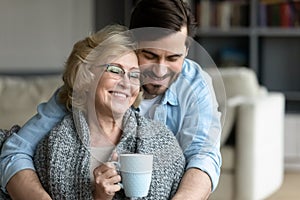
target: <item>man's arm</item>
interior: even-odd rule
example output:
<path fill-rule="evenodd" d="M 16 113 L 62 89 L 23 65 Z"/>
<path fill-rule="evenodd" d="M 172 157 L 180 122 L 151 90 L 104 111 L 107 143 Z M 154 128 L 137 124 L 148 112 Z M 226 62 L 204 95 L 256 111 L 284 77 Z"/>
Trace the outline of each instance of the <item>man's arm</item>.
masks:
<path fill-rule="evenodd" d="M 13 200 L 29 200 L 27 199 L 36 200 L 51 200 L 51 198 L 42 186 L 36 174 L 33 170 L 27 169 L 28 170 L 24 170 L 20 171 L 13 176 L 9 181 L 6 188 L 10 196 Z"/>
<path fill-rule="evenodd" d="M 218 106 L 210 77 L 206 73 L 202 72 L 200 77 L 195 82 L 195 78 L 189 85 L 193 94 L 187 95 L 191 98 L 186 103 L 182 105 L 181 111 L 183 118 L 183 122 L 181 128 L 176 136 L 181 146 L 186 159 L 186 171 L 179 186 L 177 194 L 175 195 L 176 200 L 183 199 L 203 199 L 207 199 L 211 192 L 215 190 L 217 186 L 220 174 L 220 170 L 222 161 L 220 150 L 221 120 L 221 114 L 218 110 Z"/>
<path fill-rule="evenodd" d="M 34 169 L 32 157 L 33 157 L 36 147 L 39 142 L 63 117 L 66 113 L 65 107 L 57 102 L 57 98 L 58 90 L 56 92 L 47 103 L 43 103 L 38 106 L 38 113 L 33 117 L 21 128 L 17 134 L 15 133 L 7 139 L 3 145 L 2 150 L 0 157 L 0 173 L 1 175 L 0 179 L 1 189 L 5 191 L 7 185 L 11 178 L 17 173 L 22 170 L 31 169 L 34 174 Z M 18 187 L 15 187 L 11 192 L 15 192 L 24 188 L 27 187 L 27 183 L 23 181 L 14 181 L 9 184 L 11 185 L 18 184 Z M 24 174 L 22 173 L 14 177 L 15 180 L 18 180 Z M 14 194 L 10 193 L 10 195 L 14 196 Z M 23 186 L 20 184 L 24 184 Z"/>
<path fill-rule="evenodd" d="M 204 200 L 208 199 L 209 196 L 211 192 L 211 181 L 208 175 L 204 172 L 198 169 L 194 168 L 189 168 L 185 173 L 182 179 L 179 187 L 177 192 L 173 198 L 171 199 L 174 200 Z"/>

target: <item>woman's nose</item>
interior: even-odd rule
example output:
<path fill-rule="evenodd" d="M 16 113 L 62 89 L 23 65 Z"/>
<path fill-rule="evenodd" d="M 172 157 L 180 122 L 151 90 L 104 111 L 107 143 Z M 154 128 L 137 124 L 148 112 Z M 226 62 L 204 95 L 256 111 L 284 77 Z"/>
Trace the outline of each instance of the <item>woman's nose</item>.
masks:
<path fill-rule="evenodd" d="M 127 73 L 126 72 L 120 80 L 119 84 L 124 87 L 130 87 L 130 79 Z"/>

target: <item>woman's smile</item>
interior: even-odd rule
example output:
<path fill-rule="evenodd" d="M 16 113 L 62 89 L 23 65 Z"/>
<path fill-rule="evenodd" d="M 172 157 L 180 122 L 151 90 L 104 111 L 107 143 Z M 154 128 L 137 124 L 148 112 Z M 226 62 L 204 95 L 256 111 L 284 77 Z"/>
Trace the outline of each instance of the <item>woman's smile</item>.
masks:
<path fill-rule="evenodd" d="M 122 99 L 126 99 L 130 96 L 129 95 L 123 92 L 115 91 L 109 91 L 110 94 L 114 97 L 116 97 Z"/>

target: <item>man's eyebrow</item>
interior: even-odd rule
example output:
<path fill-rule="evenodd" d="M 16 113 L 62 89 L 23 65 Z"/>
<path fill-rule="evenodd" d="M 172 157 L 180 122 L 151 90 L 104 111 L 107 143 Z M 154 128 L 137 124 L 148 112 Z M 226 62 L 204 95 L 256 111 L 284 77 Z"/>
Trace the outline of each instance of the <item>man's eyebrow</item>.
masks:
<path fill-rule="evenodd" d="M 180 53 L 182 54 L 173 54 L 166 57 L 180 57 L 184 54 Z"/>
<path fill-rule="evenodd" d="M 158 55 L 150 51 L 143 49 L 140 51 L 143 53 L 151 54 L 153 56 L 158 56 Z"/>
<path fill-rule="evenodd" d="M 152 54 L 150 55 L 154 56 L 158 57 L 158 55 L 150 51 L 143 49 L 142 52 L 145 53 Z M 166 57 L 180 57 L 184 54 L 181 53 L 176 54 L 169 55 Z"/>

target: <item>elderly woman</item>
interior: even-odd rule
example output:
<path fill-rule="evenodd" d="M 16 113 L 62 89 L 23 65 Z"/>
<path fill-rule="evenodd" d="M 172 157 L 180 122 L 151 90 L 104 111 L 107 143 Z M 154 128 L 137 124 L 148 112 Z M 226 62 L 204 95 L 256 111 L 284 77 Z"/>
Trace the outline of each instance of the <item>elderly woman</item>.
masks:
<path fill-rule="evenodd" d="M 137 57 L 135 53 L 136 45 L 133 41 L 129 32 L 125 27 L 116 25 L 106 27 L 100 31 L 76 43 L 66 63 L 63 78 L 64 84 L 59 93 L 60 100 L 71 111 L 64 118 L 39 144 L 34 157 L 34 161 L 37 173 L 44 188 L 52 199 L 125 199 L 124 193 L 118 184 L 121 180 L 114 166 L 109 162 L 114 153 L 140 153 L 153 155 L 153 170 L 152 179 L 148 196 L 141 199 L 170 199 L 175 194 L 185 167 L 184 157 L 175 137 L 172 132 L 163 125 L 140 116 L 132 106 L 139 94 L 140 88 L 140 74 Z"/>

